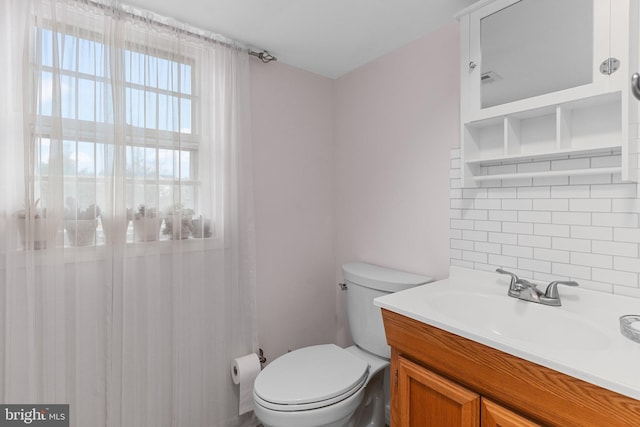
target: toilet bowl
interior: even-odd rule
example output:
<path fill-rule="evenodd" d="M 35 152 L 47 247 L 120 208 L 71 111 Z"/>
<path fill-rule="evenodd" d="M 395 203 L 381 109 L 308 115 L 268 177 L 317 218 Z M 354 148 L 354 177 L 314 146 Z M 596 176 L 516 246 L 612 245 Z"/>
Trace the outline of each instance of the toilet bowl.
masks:
<path fill-rule="evenodd" d="M 265 427 L 383 427 L 385 423 L 385 407 L 388 403 L 383 386 L 385 372 L 389 365 L 389 348 L 386 343 L 380 310 L 373 305 L 373 299 L 382 295 L 430 282 L 431 278 L 358 262 L 343 265 L 343 272 L 346 283 L 349 323 L 354 345 L 344 349 L 332 344 L 327 344 L 305 347 L 288 353 L 271 362 L 256 378 L 253 393 L 255 414 Z"/>
<path fill-rule="evenodd" d="M 380 421 L 376 424 L 365 425 L 384 425 L 384 399 L 381 384 L 383 370 L 389 365 L 388 361 L 370 354 L 354 346 L 344 349 L 332 344 L 307 347 L 288 353 L 275 360 L 260 373 L 254 385 L 254 406 L 256 415 L 262 422 L 265 427 L 310 427 L 314 426 L 339 427 L 354 425 L 352 421 L 363 412 Z M 375 396 L 376 388 L 380 391 L 379 396 Z"/>

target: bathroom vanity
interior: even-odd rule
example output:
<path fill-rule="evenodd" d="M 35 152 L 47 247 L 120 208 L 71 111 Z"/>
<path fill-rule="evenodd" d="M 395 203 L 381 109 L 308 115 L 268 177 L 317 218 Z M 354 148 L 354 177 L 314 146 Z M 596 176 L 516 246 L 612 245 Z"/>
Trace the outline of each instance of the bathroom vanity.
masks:
<path fill-rule="evenodd" d="M 453 267 L 449 279 L 376 299 L 375 304 L 381 308 L 388 342 L 391 347 L 391 426 L 557 426 L 636 426 L 640 424 L 640 344 L 625 338 L 619 331 L 619 316 L 640 311 L 640 300 L 576 288 L 561 288 L 562 307 L 552 307 L 507 297 L 509 281 L 497 274 Z"/>

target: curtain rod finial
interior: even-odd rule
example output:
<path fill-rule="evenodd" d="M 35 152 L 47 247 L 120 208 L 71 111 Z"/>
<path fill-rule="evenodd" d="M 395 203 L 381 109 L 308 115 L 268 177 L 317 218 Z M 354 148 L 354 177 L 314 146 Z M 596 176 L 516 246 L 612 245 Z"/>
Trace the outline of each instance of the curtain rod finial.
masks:
<path fill-rule="evenodd" d="M 249 55 L 254 56 L 258 58 L 264 63 L 268 63 L 272 61 L 277 61 L 277 58 L 269 53 L 266 49 L 260 52 L 252 51 L 254 50 L 249 50 Z"/>

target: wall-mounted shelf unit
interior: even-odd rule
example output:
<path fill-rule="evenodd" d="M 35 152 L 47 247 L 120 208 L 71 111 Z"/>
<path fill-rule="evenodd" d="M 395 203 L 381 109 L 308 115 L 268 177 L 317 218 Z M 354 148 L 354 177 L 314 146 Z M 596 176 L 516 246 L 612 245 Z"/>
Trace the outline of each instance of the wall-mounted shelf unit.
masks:
<path fill-rule="evenodd" d="M 463 124 L 463 157 L 466 186 L 473 186 L 485 181 L 543 177 L 589 175 L 618 173 L 623 174 L 625 143 L 628 139 L 628 129 L 623 126 L 621 91 L 590 98 L 484 120 Z M 604 162 L 603 166 L 593 165 L 589 162 L 553 162 L 559 160 L 597 157 L 610 156 L 610 161 Z M 623 179 L 629 179 L 627 169 Z"/>
<path fill-rule="evenodd" d="M 623 181 L 637 181 L 637 106 L 630 104 L 629 67 L 639 61 L 630 41 L 637 39 L 638 0 L 602 0 L 582 1 L 575 7 L 587 5 L 583 14 L 587 24 L 593 26 L 592 60 L 581 61 L 587 68 L 592 67 L 591 83 L 567 83 L 566 89 L 537 93 L 515 100 L 509 98 L 514 83 L 525 85 L 542 73 L 544 81 L 531 83 L 532 87 L 545 84 L 557 88 L 556 80 L 563 76 L 560 69 L 557 74 L 552 64 L 533 74 L 528 70 L 541 65 L 533 62 L 515 63 L 508 58 L 497 58 L 495 51 L 507 47 L 498 42 L 500 49 L 480 41 L 480 32 L 500 36 L 503 26 L 507 38 L 511 35 L 533 52 L 542 42 L 520 34 L 519 27 L 525 24 L 511 22 L 516 19 L 529 20 L 529 15 L 519 18 L 511 6 L 525 7 L 528 14 L 547 18 L 559 4 L 549 0 L 484 0 L 457 15 L 461 25 L 461 139 L 462 186 L 505 185 L 493 182 L 525 178 L 618 174 Z M 605 70 L 600 62 L 602 56 L 616 58 L 616 71 Z M 492 75 L 503 76 L 487 84 L 483 78 L 490 59 Z M 563 20 L 558 19 L 559 31 L 568 32 Z M 506 17 L 500 21 L 493 19 L 504 11 Z M 489 102 L 504 96 L 505 102 Z M 485 18 L 490 18 L 499 24 L 485 22 Z"/>

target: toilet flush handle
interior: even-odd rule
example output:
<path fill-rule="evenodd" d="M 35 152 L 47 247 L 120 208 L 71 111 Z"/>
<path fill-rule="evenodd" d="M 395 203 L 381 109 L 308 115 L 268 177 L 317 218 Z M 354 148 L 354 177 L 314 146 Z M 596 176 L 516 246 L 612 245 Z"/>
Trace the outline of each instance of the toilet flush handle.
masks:
<path fill-rule="evenodd" d="M 347 290 L 347 286 L 346 283 L 338 283 L 338 285 L 341 289 L 341 290 L 345 291 Z"/>

